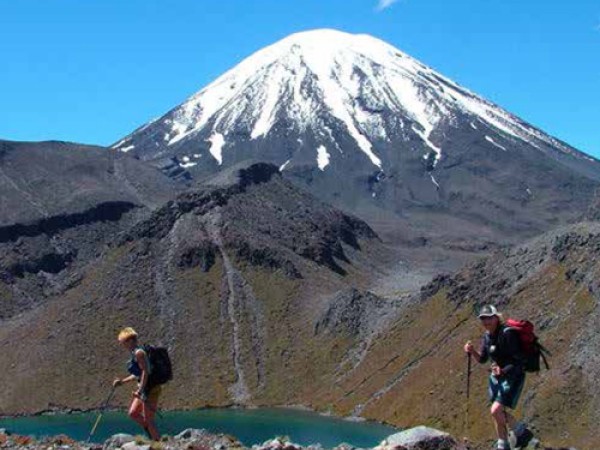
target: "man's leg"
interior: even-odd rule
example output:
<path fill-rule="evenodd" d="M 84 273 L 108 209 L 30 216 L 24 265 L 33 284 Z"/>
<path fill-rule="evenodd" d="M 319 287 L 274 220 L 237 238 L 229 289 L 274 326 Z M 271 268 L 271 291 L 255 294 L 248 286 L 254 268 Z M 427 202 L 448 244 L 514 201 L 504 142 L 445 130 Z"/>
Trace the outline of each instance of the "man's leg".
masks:
<path fill-rule="evenodd" d="M 506 409 L 504 410 L 505 414 L 505 420 L 508 428 L 514 430 L 514 429 L 518 422 L 510 412 L 509 413 Z"/>
<path fill-rule="evenodd" d="M 506 417 L 505 409 L 503 405 L 497 401 L 492 403 L 491 412 L 495 425 L 498 438 L 498 449 L 507 450 L 509 449 L 508 439 L 508 435 Z"/>
<path fill-rule="evenodd" d="M 533 433 L 527 428 L 526 424 L 521 421 L 518 421 L 505 409 L 506 424 L 514 431 L 514 440 L 512 443 L 516 449 L 526 447 L 533 437 Z M 503 390 L 502 393 L 503 403 L 510 406 L 511 408 L 515 408 L 522 392 L 525 380 L 524 375 L 522 378 L 514 380 L 506 381 L 502 386 Z"/>
<path fill-rule="evenodd" d="M 523 434 L 527 428 L 526 424 L 524 422 L 516 420 L 516 418 L 505 409 L 506 422 L 509 429 L 513 431 L 517 437 Z"/>

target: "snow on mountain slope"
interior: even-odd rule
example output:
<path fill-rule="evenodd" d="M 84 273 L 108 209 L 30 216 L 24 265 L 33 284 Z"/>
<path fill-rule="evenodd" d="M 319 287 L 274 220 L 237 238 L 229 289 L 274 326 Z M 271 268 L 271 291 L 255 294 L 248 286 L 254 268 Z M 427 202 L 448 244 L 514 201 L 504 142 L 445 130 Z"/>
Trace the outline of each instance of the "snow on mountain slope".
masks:
<path fill-rule="evenodd" d="M 200 135 L 203 141 L 209 143 L 209 153 L 220 166 L 227 157 L 226 147 L 243 132 L 252 140 L 267 137 L 281 121 L 300 134 L 310 131 L 316 137 L 314 161 L 321 168 L 319 148 L 323 145 L 344 153 L 343 145 L 336 141 L 331 123 L 340 123 L 357 146 L 377 168 L 384 169 L 385 163 L 377 149 L 378 143 L 389 141 L 400 133 L 405 138 L 412 132 L 420 138 L 433 158 L 435 166 L 444 153 L 444 143 L 433 135 L 441 122 L 455 123 L 459 114 L 468 116 L 474 130 L 477 122 L 482 122 L 496 130 L 506 139 L 522 141 L 536 148 L 546 145 L 580 158 L 586 157 L 493 104 L 474 94 L 385 42 L 367 35 L 354 35 L 334 30 L 322 29 L 294 34 L 250 56 L 162 118 L 136 132 L 143 135 L 148 126 L 161 131 L 153 133 L 153 144 L 141 150 L 135 133 L 114 146 L 124 151 L 138 150 L 147 158 L 168 154 L 168 149 Z"/>

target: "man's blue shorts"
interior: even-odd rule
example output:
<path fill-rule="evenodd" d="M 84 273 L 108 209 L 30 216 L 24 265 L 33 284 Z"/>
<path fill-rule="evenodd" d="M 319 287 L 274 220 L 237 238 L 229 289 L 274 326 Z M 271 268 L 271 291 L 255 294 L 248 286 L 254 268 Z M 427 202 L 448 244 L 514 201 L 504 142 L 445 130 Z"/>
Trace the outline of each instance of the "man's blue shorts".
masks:
<path fill-rule="evenodd" d="M 488 386 L 488 391 L 490 402 L 497 402 L 511 409 L 515 409 L 521 395 L 525 381 L 525 374 L 524 373 L 514 376 L 508 376 L 497 378 L 493 375 L 490 375 Z"/>

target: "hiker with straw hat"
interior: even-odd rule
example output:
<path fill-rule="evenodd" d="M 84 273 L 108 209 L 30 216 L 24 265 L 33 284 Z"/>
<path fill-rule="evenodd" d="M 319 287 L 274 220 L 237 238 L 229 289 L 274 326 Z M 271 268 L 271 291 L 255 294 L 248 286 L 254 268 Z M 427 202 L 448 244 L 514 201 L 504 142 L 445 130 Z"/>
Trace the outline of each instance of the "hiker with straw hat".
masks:
<path fill-rule="evenodd" d="M 502 316 L 494 305 L 486 305 L 481 308 L 478 316 L 485 332 L 480 349 L 476 350 L 470 340 L 464 346 L 464 351 L 478 362 L 483 364 L 491 360 L 491 372 L 488 384 L 489 399 L 491 403 L 491 413 L 497 432 L 497 450 L 511 450 L 509 439 L 509 428 L 513 431 L 516 438 L 514 449 L 526 447 L 533 435 L 523 422 L 517 421 L 506 409 L 515 409 L 521 394 L 525 381 L 524 358 L 518 333 L 512 328 L 506 326 Z"/>

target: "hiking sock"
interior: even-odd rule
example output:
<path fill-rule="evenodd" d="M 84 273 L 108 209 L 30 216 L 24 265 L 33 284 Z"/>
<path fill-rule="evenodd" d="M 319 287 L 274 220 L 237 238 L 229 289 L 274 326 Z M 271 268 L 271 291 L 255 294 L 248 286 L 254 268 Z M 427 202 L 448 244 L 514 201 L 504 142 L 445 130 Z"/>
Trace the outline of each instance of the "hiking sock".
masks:
<path fill-rule="evenodd" d="M 510 450 L 510 445 L 508 441 L 501 439 L 499 439 L 497 443 L 497 449 L 500 450 Z"/>

